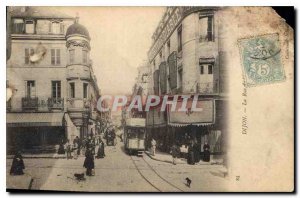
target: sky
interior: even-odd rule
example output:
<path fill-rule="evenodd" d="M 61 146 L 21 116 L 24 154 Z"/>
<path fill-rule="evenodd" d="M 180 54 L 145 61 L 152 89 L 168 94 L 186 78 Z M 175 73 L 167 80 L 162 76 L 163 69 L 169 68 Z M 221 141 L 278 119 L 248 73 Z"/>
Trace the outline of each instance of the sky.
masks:
<path fill-rule="evenodd" d="M 157 26 L 163 14 L 165 7 L 58 7 L 60 11 L 75 17 L 78 12 L 79 18 L 79 23 L 85 26 L 89 31 L 91 39 L 91 49 L 90 58 L 92 59 L 94 72 L 97 76 L 98 84 L 102 94 L 111 94 L 115 95 L 122 94 L 130 94 L 137 75 L 137 68 L 143 61 L 147 59 L 147 53 L 152 43 L 151 37 Z"/>

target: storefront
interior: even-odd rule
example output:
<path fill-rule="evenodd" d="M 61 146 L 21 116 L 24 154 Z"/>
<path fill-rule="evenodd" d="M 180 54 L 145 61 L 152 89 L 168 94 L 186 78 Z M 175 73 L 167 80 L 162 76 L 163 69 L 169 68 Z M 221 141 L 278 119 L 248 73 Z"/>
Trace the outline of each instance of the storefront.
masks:
<path fill-rule="evenodd" d="M 12 153 L 17 150 L 21 150 L 31 152 L 55 152 L 55 145 L 57 145 L 63 140 L 74 138 L 78 133 L 75 126 L 72 122 L 68 115 L 62 112 L 56 113 L 34 113 L 7 113 L 7 151 Z"/>

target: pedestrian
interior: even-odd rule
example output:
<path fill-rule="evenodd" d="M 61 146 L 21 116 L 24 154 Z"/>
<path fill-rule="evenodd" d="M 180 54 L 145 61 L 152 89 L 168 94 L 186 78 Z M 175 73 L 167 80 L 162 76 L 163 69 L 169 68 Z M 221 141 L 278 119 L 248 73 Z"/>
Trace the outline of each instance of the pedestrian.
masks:
<path fill-rule="evenodd" d="M 91 176 L 95 173 L 93 173 L 94 167 L 94 157 L 92 153 L 90 148 L 89 147 L 86 153 L 86 156 L 83 166 L 84 167 L 86 168 L 86 174 L 87 176 Z"/>
<path fill-rule="evenodd" d="M 191 143 L 188 148 L 188 154 L 187 163 L 191 165 L 194 165 L 195 164 L 194 151 L 194 147 L 193 143 Z"/>
<path fill-rule="evenodd" d="M 210 161 L 210 146 L 206 140 L 205 143 L 203 147 L 204 152 L 203 155 L 203 161 L 208 162 Z"/>
<path fill-rule="evenodd" d="M 71 145 L 69 140 L 68 139 L 66 145 L 67 159 L 71 159 L 72 157 L 72 145 Z"/>
<path fill-rule="evenodd" d="M 200 159 L 201 149 L 201 145 L 196 139 L 195 141 L 194 148 L 193 149 L 194 151 L 195 163 L 199 163 Z"/>
<path fill-rule="evenodd" d="M 104 144 L 102 140 L 103 139 L 99 139 L 99 145 L 97 155 L 98 160 L 100 158 L 104 158 L 105 157 Z"/>
<path fill-rule="evenodd" d="M 64 156 L 65 152 L 64 146 L 64 142 L 62 139 L 59 145 L 58 152 L 56 153 L 61 154 L 63 154 Z"/>
<path fill-rule="evenodd" d="M 156 142 L 154 138 L 152 138 L 151 143 L 152 151 L 152 155 L 155 156 L 156 152 Z"/>
<path fill-rule="evenodd" d="M 78 149 L 78 145 L 79 144 L 75 143 L 73 145 L 72 151 L 73 155 L 73 159 L 77 159 L 78 157 L 77 151 Z"/>
<path fill-rule="evenodd" d="M 78 138 L 78 142 L 77 155 L 78 157 L 80 154 L 81 149 L 82 145 L 82 141 L 81 138 Z M 77 137 L 78 137 L 78 136 L 77 135 Z"/>
<path fill-rule="evenodd" d="M 171 152 L 173 160 L 173 164 L 176 165 L 176 162 L 180 152 L 179 147 L 178 145 L 174 143 L 172 147 L 171 148 Z"/>
<path fill-rule="evenodd" d="M 13 160 L 10 171 L 10 175 L 22 175 L 24 174 L 23 169 L 25 169 L 25 166 L 23 160 L 23 156 L 22 158 L 21 152 L 18 151 L 14 157 Z"/>

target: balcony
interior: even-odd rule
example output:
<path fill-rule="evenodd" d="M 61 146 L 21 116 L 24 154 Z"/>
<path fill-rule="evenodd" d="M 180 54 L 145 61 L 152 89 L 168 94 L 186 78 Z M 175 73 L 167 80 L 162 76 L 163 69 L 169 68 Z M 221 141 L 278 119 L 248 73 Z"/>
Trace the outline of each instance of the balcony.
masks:
<path fill-rule="evenodd" d="M 38 97 L 30 98 L 32 97 L 23 97 L 22 100 L 22 109 L 25 110 L 36 110 L 34 111 L 38 110 L 38 105 L 39 107 L 38 101 Z"/>
<path fill-rule="evenodd" d="M 64 108 L 64 98 L 48 98 L 48 106 L 49 110 L 63 110 Z"/>
<path fill-rule="evenodd" d="M 67 100 L 67 107 L 69 111 L 83 111 L 88 112 L 92 111 L 90 100 L 86 99 L 78 98 L 71 98 Z"/>
<path fill-rule="evenodd" d="M 211 82 L 207 83 L 198 83 L 197 86 L 197 93 L 207 95 L 205 94 L 211 95 L 218 94 L 218 85 L 216 82 L 215 84 Z"/>

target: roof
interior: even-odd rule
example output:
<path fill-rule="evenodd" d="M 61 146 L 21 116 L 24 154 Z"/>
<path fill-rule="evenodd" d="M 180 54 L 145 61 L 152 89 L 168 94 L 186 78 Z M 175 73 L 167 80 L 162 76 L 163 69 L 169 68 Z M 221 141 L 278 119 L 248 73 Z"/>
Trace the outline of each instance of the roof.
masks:
<path fill-rule="evenodd" d="M 55 7 L 37 6 L 12 6 L 14 7 L 10 7 L 11 15 L 11 17 L 16 18 L 16 17 L 25 18 L 39 18 L 44 19 L 42 18 L 61 19 L 75 19 L 75 17 L 70 16 L 57 10 Z"/>
<path fill-rule="evenodd" d="M 72 35 L 79 35 L 87 37 L 89 40 L 90 38 L 90 36 L 88 30 L 82 25 L 77 22 L 77 21 L 76 19 L 75 23 L 69 26 L 66 32 L 66 37 L 68 37 Z"/>
<path fill-rule="evenodd" d="M 7 113 L 6 116 L 6 122 L 8 127 L 15 127 L 44 126 L 62 126 L 63 124 L 63 120 L 64 114 L 63 112 L 60 112 L 56 113 Z"/>

